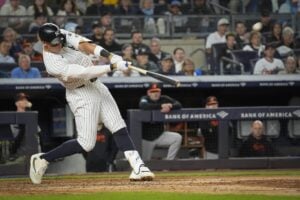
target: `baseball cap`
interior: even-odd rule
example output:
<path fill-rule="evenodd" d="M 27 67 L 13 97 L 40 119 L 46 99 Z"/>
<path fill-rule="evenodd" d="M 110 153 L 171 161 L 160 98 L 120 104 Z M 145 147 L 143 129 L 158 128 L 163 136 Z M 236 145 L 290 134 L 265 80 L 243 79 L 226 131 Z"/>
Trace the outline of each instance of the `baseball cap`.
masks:
<path fill-rule="evenodd" d="M 173 62 L 173 60 L 172 56 L 169 55 L 164 57 L 160 60 L 162 61 L 169 60 Z"/>
<path fill-rule="evenodd" d="M 171 2 L 170 5 L 171 7 L 175 6 L 180 7 L 181 6 L 181 2 L 176 0 L 175 0 Z"/>
<path fill-rule="evenodd" d="M 149 53 L 147 49 L 145 48 L 141 48 L 139 49 L 138 50 L 137 55 L 149 55 Z"/>
<path fill-rule="evenodd" d="M 223 25 L 229 25 L 229 23 L 228 19 L 224 18 L 221 18 L 218 22 L 217 24 L 218 26 Z"/>
<path fill-rule="evenodd" d="M 208 97 L 207 97 L 206 101 L 206 105 L 213 105 L 218 104 L 218 101 L 216 97 L 214 96 L 210 96 Z"/>
<path fill-rule="evenodd" d="M 29 98 L 29 96 L 25 93 L 21 92 L 21 93 L 16 94 L 15 99 L 16 103 L 18 101 L 25 100 L 23 99 L 28 100 Z"/>
<path fill-rule="evenodd" d="M 148 86 L 148 91 L 151 92 L 160 92 L 161 90 L 161 86 L 157 83 L 151 83 L 149 87 Z"/>

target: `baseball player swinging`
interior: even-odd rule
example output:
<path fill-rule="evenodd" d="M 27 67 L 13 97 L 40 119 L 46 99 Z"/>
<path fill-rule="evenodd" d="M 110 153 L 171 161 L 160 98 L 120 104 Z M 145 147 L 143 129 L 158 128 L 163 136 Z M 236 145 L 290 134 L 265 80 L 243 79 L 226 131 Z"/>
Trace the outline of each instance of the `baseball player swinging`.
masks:
<path fill-rule="evenodd" d="M 47 72 L 58 79 L 66 89 L 66 98 L 71 109 L 75 117 L 75 121 L 78 134 L 77 139 L 72 139 L 62 144 L 56 148 L 46 153 L 35 154 L 31 156 L 30 165 L 30 175 L 31 181 L 35 184 L 40 184 L 49 163 L 59 158 L 65 157 L 76 153 L 89 152 L 94 148 L 96 142 L 97 126 L 98 122 L 102 122 L 110 131 L 113 135 L 115 141 L 121 151 L 123 151 L 132 168 L 132 172 L 129 176 L 130 180 L 150 181 L 154 179 L 154 174 L 144 164 L 139 154 L 136 150 L 127 130 L 126 125 L 120 114 L 118 107 L 112 96 L 106 86 L 96 79 L 103 74 L 115 70 L 126 70 L 128 63 L 119 56 L 111 53 L 99 46 L 92 43 L 89 39 L 62 29 L 59 29 L 57 25 L 50 23 L 45 23 L 39 30 L 38 34 L 39 38 L 43 43 L 43 57 Z M 111 63 L 110 65 L 94 66 L 88 54 L 92 54 L 109 58 Z"/>

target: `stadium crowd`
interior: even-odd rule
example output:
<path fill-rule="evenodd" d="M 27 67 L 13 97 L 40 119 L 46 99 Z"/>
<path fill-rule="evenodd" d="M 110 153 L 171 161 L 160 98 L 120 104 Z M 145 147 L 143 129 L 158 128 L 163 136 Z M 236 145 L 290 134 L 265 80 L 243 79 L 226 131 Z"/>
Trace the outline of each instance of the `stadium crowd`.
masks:
<path fill-rule="evenodd" d="M 30 66 L 27 70 L 40 70 L 41 77 L 48 77 L 42 62 L 41 47 L 36 36 L 39 27 L 46 22 L 54 22 L 64 29 L 84 35 L 108 50 L 121 55 L 139 67 L 168 75 L 176 75 L 193 76 L 217 74 L 290 74 L 299 73 L 300 57 L 300 41 L 298 37 L 296 27 L 291 24 L 289 20 L 277 20 L 273 16 L 287 13 L 292 16 L 300 12 L 300 5 L 299 1 L 288 0 L 284 1 L 258 1 L 254 0 L 244 1 L 233 0 L 219 1 L 193 0 L 189 1 L 169 0 L 144 0 L 140 1 L 132 0 L 60 0 L 55 1 L 37 0 L 31 1 L 7 0 L 1 2 L 0 16 L 2 20 L 0 24 L 2 35 L 0 42 L 0 55 L 1 71 L 1 77 L 14 77 L 11 72 L 17 68 L 21 68 L 19 59 L 21 54 L 29 55 Z M 205 48 L 206 66 L 196 66 L 198 62 L 190 58 L 185 49 L 179 46 L 173 49 L 173 52 L 164 52 L 160 41 L 167 32 L 187 34 L 192 31 L 196 33 L 205 33 Z M 233 24 L 231 18 L 233 13 L 246 13 L 260 15 L 259 19 L 253 22 L 236 20 Z M 291 57 L 295 60 L 293 70 L 287 70 L 286 57 Z M 128 42 L 121 44 L 117 36 L 121 32 L 126 32 Z M 165 57 L 172 57 L 169 68 L 163 61 Z M 128 71 L 121 76 L 135 76 L 136 74 Z M 96 63 L 106 63 L 107 60 L 95 58 Z M 23 70 L 23 77 L 33 78 L 38 76 L 24 75 L 27 71 Z M 119 72 L 106 76 L 120 76 Z M 145 36 L 150 40 L 149 45 L 145 41 Z M 5 68 L 5 63 L 14 63 L 15 66 L 8 64 Z M 240 52 L 242 51 L 251 51 L 251 54 Z M 242 63 L 238 60 L 247 60 Z"/>

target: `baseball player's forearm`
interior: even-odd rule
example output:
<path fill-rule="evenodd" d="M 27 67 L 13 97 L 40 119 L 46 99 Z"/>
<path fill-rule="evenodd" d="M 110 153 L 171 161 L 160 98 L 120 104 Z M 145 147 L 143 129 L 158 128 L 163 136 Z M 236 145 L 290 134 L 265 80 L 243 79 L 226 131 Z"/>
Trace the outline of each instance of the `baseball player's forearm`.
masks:
<path fill-rule="evenodd" d="M 111 71 L 111 66 L 109 65 L 93 66 L 85 68 L 79 65 L 73 64 L 68 67 L 72 68 L 76 68 L 76 70 L 70 70 L 68 71 L 66 76 L 65 79 L 67 80 L 70 78 L 79 78 L 87 80 L 98 77 L 106 73 Z"/>

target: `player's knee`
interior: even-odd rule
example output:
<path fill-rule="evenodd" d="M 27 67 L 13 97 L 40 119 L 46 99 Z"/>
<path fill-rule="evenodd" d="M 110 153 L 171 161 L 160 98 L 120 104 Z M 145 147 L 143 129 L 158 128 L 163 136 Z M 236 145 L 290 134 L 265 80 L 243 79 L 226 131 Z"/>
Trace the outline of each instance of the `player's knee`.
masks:
<path fill-rule="evenodd" d="M 174 141 L 179 144 L 181 144 L 182 140 L 182 135 L 178 133 L 175 135 L 174 136 Z"/>
<path fill-rule="evenodd" d="M 87 142 L 81 143 L 82 148 L 87 152 L 89 152 L 93 150 L 95 146 L 96 142 L 97 141 L 91 141 Z"/>

